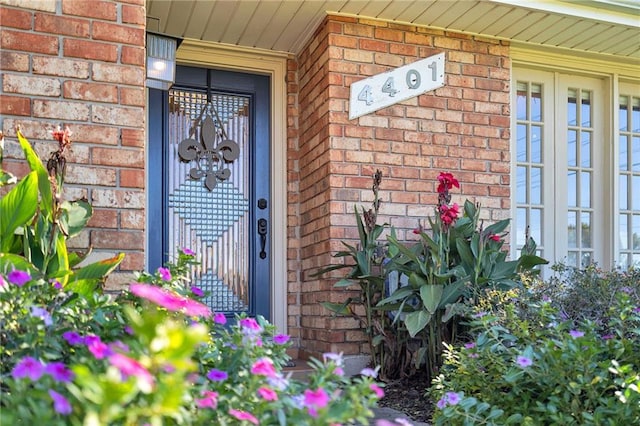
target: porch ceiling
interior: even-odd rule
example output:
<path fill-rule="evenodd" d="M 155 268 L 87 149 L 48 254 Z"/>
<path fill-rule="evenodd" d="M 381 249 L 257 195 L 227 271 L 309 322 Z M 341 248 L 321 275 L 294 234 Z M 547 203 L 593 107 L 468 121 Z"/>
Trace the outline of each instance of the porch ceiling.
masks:
<path fill-rule="evenodd" d="M 595 54 L 613 55 L 621 59 L 637 63 L 640 58 L 640 2 L 636 0 L 577 0 L 570 1 L 546 0 L 273 0 L 147 0 L 148 30 L 186 38 L 293 53 L 297 54 L 327 13 L 378 19 L 405 24 L 429 27 L 508 40 L 518 44 L 552 47 Z"/>

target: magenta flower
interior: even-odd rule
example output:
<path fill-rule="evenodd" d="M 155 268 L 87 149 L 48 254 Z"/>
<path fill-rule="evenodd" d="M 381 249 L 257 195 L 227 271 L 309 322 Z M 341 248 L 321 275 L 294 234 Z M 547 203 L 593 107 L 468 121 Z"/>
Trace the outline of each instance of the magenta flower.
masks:
<path fill-rule="evenodd" d="M 125 333 L 127 333 L 129 335 L 134 335 L 134 331 L 133 330 L 130 326 L 126 325 L 124 328 Z"/>
<path fill-rule="evenodd" d="M 204 292 L 199 288 L 195 286 L 192 286 L 191 289 L 192 294 L 193 294 L 198 297 L 204 297 Z"/>
<path fill-rule="evenodd" d="M 183 254 L 191 256 L 194 256 L 195 254 L 195 252 L 188 248 L 184 247 L 181 250 Z"/>
<path fill-rule="evenodd" d="M 570 333 L 571 337 L 576 338 L 583 337 L 585 333 L 579 330 L 570 330 L 569 335 Z"/>
<path fill-rule="evenodd" d="M 49 364 L 45 368 L 45 373 L 49 374 L 55 381 L 65 383 L 71 382 L 74 378 L 74 374 L 71 370 L 66 367 L 64 363 L 60 362 L 54 362 Z"/>
<path fill-rule="evenodd" d="M 72 331 L 70 331 L 63 333 L 63 337 L 67 342 L 68 344 L 73 345 L 78 345 L 83 344 L 85 343 L 85 339 L 77 333 Z"/>
<path fill-rule="evenodd" d="M 319 408 L 323 408 L 327 406 L 330 400 L 329 396 L 323 388 L 319 388 L 315 391 L 308 389 L 304 391 L 304 406 L 308 407 Z"/>
<path fill-rule="evenodd" d="M 99 336 L 85 336 L 85 343 L 89 351 L 93 354 L 96 359 L 102 359 L 112 354 L 113 351 L 110 349 L 108 345 L 101 341 Z"/>
<path fill-rule="evenodd" d="M 517 355 L 516 362 L 520 367 L 525 368 L 531 366 L 533 363 L 533 361 L 529 358 L 525 356 L 520 356 L 522 355 L 518 356 Z"/>
<path fill-rule="evenodd" d="M 136 360 L 119 353 L 115 353 L 110 356 L 109 359 L 110 364 L 117 368 L 121 373 L 124 379 L 133 376 L 139 379 L 149 387 L 153 387 L 155 380 L 151 374 L 141 363 Z"/>
<path fill-rule="evenodd" d="M 496 242 L 500 242 L 501 240 L 500 236 L 496 234 L 493 234 L 488 237 L 490 241 L 491 240 Z"/>
<path fill-rule="evenodd" d="M 27 356 L 22 359 L 13 369 L 11 374 L 14 379 L 17 379 L 27 377 L 33 381 L 37 381 L 44 374 L 45 370 L 44 364 L 40 361 L 32 357 Z"/>
<path fill-rule="evenodd" d="M 273 342 L 278 345 L 282 345 L 287 343 L 290 339 L 290 336 L 283 334 L 278 334 L 273 337 Z"/>
<path fill-rule="evenodd" d="M 58 413 L 63 415 L 67 415 L 71 414 L 72 410 L 71 404 L 69 402 L 65 397 L 54 390 L 50 389 L 48 392 L 53 401 L 54 406 L 54 410 Z"/>
<path fill-rule="evenodd" d="M 278 397 L 277 393 L 273 390 L 269 388 L 265 387 L 260 387 L 257 391 L 261 398 L 262 398 L 267 401 L 277 401 Z"/>
<path fill-rule="evenodd" d="M 171 281 L 172 278 L 169 268 L 159 267 L 157 271 L 163 281 Z"/>
<path fill-rule="evenodd" d="M 375 383 L 371 383 L 369 387 L 375 394 L 378 399 L 382 399 L 383 398 L 385 394 L 383 389 Z"/>
<path fill-rule="evenodd" d="M 7 284 L 5 280 L 2 276 L 1 274 L 0 277 L 0 288 L 5 287 Z"/>
<path fill-rule="evenodd" d="M 217 409 L 217 399 L 219 395 L 217 392 L 211 391 L 203 391 L 203 398 L 199 399 L 195 399 L 195 404 L 200 408 L 206 408 Z"/>
<path fill-rule="evenodd" d="M 212 369 L 207 375 L 206 377 L 210 380 L 216 382 L 225 381 L 228 377 L 228 373 L 224 371 L 216 369 Z"/>
<path fill-rule="evenodd" d="M 244 329 L 242 330 L 251 334 L 262 332 L 262 328 L 257 322 L 254 318 L 244 318 L 239 321 L 240 326 Z"/>
<path fill-rule="evenodd" d="M 207 306 L 199 302 L 179 295 L 175 293 L 153 285 L 132 283 L 129 290 L 135 295 L 149 301 L 170 311 L 182 311 L 189 316 L 211 316 L 211 311 Z"/>
<path fill-rule="evenodd" d="M 55 280 L 52 280 L 51 282 L 54 288 L 57 289 L 62 289 L 62 285 L 59 281 Z"/>
<path fill-rule="evenodd" d="M 460 188 L 458 180 L 450 173 L 445 172 L 441 172 L 438 177 L 439 184 L 437 188 L 437 192 L 440 193 L 446 192 L 453 188 L 453 187 Z"/>
<path fill-rule="evenodd" d="M 255 425 L 258 425 L 259 423 L 258 419 L 250 413 L 245 411 L 230 409 L 229 414 L 234 417 L 238 420 L 245 420 Z"/>
<path fill-rule="evenodd" d="M 19 287 L 21 287 L 26 283 L 31 280 L 31 275 L 27 272 L 18 270 L 14 270 L 14 271 L 9 272 L 7 276 L 8 281 L 18 286 Z"/>
<path fill-rule="evenodd" d="M 222 313 L 216 313 L 214 316 L 214 322 L 218 324 L 224 325 L 227 321 L 226 316 Z"/>
<path fill-rule="evenodd" d="M 263 357 L 257 360 L 253 365 L 251 369 L 251 374 L 262 375 L 268 377 L 275 377 L 277 373 L 274 367 L 273 361 L 269 358 Z"/>

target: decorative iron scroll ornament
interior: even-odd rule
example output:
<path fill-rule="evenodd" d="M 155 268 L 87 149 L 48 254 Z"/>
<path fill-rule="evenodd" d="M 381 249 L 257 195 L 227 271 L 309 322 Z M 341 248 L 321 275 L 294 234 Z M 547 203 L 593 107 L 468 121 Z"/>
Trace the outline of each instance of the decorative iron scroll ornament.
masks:
<path fill-rule="evenodd" d="M 228 138 L 217 113 L 211 102 L 203 107 L 199 117 L 195 121 L 190 129 L 188 138 L 179 143 L 178 151 L 181 161 L 188 162 L 195 160 L 195 166 L 190 171 L 191 179 L 198 180 L 205 176 L 204 186 L 212 192 L 218 181 L 223 181 L 229 178 L 232 172 L 224 164 L 231 163 L 239 157 L 240 151 L 238 144 Z M 195 140 L 199 126 L 200 143 Z M 221 140 L 221 142 L 215 145 L 216 140 Z"/>

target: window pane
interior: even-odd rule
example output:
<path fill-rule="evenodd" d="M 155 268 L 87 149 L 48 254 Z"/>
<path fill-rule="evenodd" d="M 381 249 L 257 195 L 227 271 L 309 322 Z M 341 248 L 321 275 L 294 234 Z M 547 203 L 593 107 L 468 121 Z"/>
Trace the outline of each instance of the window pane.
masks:
<path fill-rule="evenodd" d="M 628 131 L 628 112 L 629 98 L 626 96 L 619 96 L 619 125 L 621 131 Z"/>
<path fill-rule="evenodd" d="M 542 134 L 540 126 L 531 126 L 531 140 L 530 145 L 531 153 L 531 157 L 530 161 L 533 163 L 540 163 L 542 157 L 541 153 L 542 143 Z"/>
<path fill-rule="evenodd" d="M 574 252 L 569 252 L 568 254 L 567 263 L 569 266 L 580 267 L 580 266 L 578 263 L 578 253 Z"/>
<path fill-rule="evenodd" d="M 568 172 L 567 183 L 567 196 L 568 206 L 574 207 L 577 206 L 577 188 L 576 171 L 571 170 Z"/>
<path fill-rule="evenodd" d="M 592 230 L 591 217 L 591 213 L 581 213 L 581 248 L 592 248 Z"/>
<path fill-rule="evenodd" d="M 640 196 L 636 195 L 640 192 L 640 175 L 636 176 L 633 176 L 631 180 L 631 186 L 630 190 L 632 206 L 632 210 L 640 211 Z"/>
<path fill-rule="evenodd" d="M 633 137 L 632 139 L 631 156 L 631 160 L 632 164 L 630 169 L 635 172 L 640 170 L 640 137 Z"/>
<path fill-rule="evenodd" d="M 531 111 L 531 115 L 530 119 L 531 121 L 542 122 L 542 85 L 538 84 L 531 84 L 531 103 L 530 107 Z"/>
<path fill-rule="evenodd" d="M 577 235 L 577 212 L 568 212 L 567 220 L 568 220 L 567 224 L 568 234 L 567 233 L 568 239 L 568 248 L 577 248 L 577 240 L 578 242 Z"/>
<path fill-rule="evenodd" d="M 527 216 L 527 212 L 525 208 L 518 208 L 516 212 L 516 243 L 518 247 L 524 246 L 526 239 Z"/>
<path fill-rule="evenodd" d="M 640 215 L 633 215 L 632 222 L 632 247 L 634 251 L 636 250 L 640 250 Z"/>
<path fill-rule="evenodd" d="M 628 165 L 628 147 L 629 139 L 626 135 L 621 135 L 619 139 L 619 151 L 620 149 L 619 156 L 620 170 L 629 170 Z"/>
<path fill-rule="evenodd" d="M 568 92 L 567 109 L 567 113 L 568 125 L 573 126 L 577 125 L 577 93 L 575 89 L 569 89 Z"/>
<path fill-rule="evenodd" d="M 527 126 L 521 124 L 517 126 L 517 162 L 523 162 L 527 161 Z"/>
<path fill-rule="evenodd" d="M 542 192 L 541 190 L 542 180 L 542 172 L 541 174 L 542 169 L 533 167 L 531 170 L 531 184 L 529 188 L 530 194 L 530 204 L 541 204 L 542 202 L 541 196 Z"/>
<path fill-rule="evenodd" d="M 629 245 L 628 242 L 628 215 L 622 213 L 619 217 L 619 248 L 623 250 L 627 250 Z"/>
<path fill-rule="evenodd" d="M 640 98 L 635 97 L 633 98 L 632 99 L 632 125 L 630 126 L 633 132 L 640 132 Z"/>
<path fill-rule="evenodd" d="M 640 254 L 634 254 L 633 256 L 633 260 L 631 265 L 629 266 L 636 266 L 636 267 L 640 266 Z"/>
<path fill-rule="evenodd" d="M 581 134 L 581 148 L 580 150 L 581 166 L 591 168 L 591 139 L 592 133 L 584 130 Z"/>
<path fill-rule="evenodd" d="M 592 253 L 588 252 L 586 252 L 582 254 L 582 262 L 580 266 L 583 267 L 585 267 L 591 264 L 592 262 Z"/>
<path fill-rule="evenodd" d="M 538 244 L 540 244 L 542 240 L 541 234 L 542 226 L 542 209 L 530 209 L 530 235 L 534 240 Z"/>
<path fill-rule="evenodd" d="M 586 208 L 591 207 L 591 172 L 581 172 L 581 193 L 580 206 Z"/>
<path fill-rule="evenodd" d="M 628 209 L 628 193 L 629 195 L 628 188 L 628 177 L 625 175 L 621 175 L 619 178 L 619 203 L 620 209 L 624 210 Z"/>
<path fill-rule="evenodd" d="M 528 188 L 527 173 L 527 167 L 517 167 L 517 186 L 516 202 L 519 204 L 527 204 L 527 192 Z"/>
<path fill-rule="evenodd" d="M 567 162 L 569 166 L 577 166 L 577 130 L 568 130 L 567 137 Z"/>
<path fill-rule="evenodd" d="M 527 101 L 527 82 L 517 82 L 517 96 L 516 100 L 517 106 L 517 120 L 527 120 L 527 107 L 526 109 Z"/>
<path fill-rule="evenodd" d="M 585 127 L 591 127 L 591 121 L 592 123 L 591 116 L 592 108 L 591 101 L 591 91 L 582 91 L 581 96 L 581 125 Z"/>

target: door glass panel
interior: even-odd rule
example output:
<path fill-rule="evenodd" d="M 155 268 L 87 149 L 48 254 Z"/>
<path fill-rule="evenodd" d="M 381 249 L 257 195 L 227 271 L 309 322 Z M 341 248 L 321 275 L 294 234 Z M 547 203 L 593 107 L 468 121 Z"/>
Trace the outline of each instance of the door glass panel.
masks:
<path fill-rule="evenodd" d="M 567 165 L 576 167 L 577 163 L 577 130 L 569 130 L 567 133 Z"/>
<path fill-rule="evenodd" d="M 517 82 L 517 97 L 516 101 L 517 107 L 517 120 L 527 120 L 527 95 L 528 87 L 527 83 L 523 82 Z"/>
<path fill-rule="evenodd" d="M 628 216 L 625 214 L 621 214 L 619 217 L 619 249 L 627 250 L 629 246 L 628 241 Z"/>
<path fill-rule="evenodd" d="M 619 115 L 618 113 L 619 120 L 619 129 L 622 131 L 628 131 L 628 114 L 629 98 L 626 96 L 619 96 Z"/>
<path fill-rule="evenodd" d="M 540 163 L 542 156 L 542 126 L 531 126 L 531 163 Z"/>
<path fill-rule="evenodd" d="M 567 108 L 567 124 L 574 127 L 577 123 L 577 89 L 568 89 Z"/>
<path fill-rule="evenodd" d="M 581 248 L 591 248 L 592 246 L 591 218 L 591 213 L 581 213 L 581 229 L 580 227 L 581 234 Z"/>
<path fill-rule="evenodd" d="M 531 115 L 530 120 L 536 122 L 542 122 L 542 84 L 531 83 L 531 105 L 530 107 L 531 111 Z"/>
<path fill-rule="evenodd" d="M 194 268 L 192 283 L 208 294 L 203 300 L 216 312 L 230 313 L 248 311 L 250 307 L 249 270 L 249 162 L 250 155 L 249 124 L 250 98 L 241 96 L 174 89 L 169 92 L 170 107 L 169 120 L 169 162 L 172 166 L 168 168 L 169 248 L 186 247 L 196 252 L 201 263 Z"/>
<path fill-rule="evenodd" d="M 632 225 L 632 247 L 634 251 L 639 250 L 640 250 L 640 215 L 634 215 L 632 219 L 633 220 Z"/>
<path fill-rule="evenodd" d="M 629 138 L 625 135 L 621 135 L 619 138 L 619 164 L 620 170 L 624 171 L 629 170 L 628 165 L 628 150 Z"/>
<path fill-rule="evenodd" d="M 527 125 L 517 125 L 517 161 L 523 162 L 527 161 Z"/>
<path fill-rule="evenodd" d="M 567 178 L 567 196 L 568 206 L 573 207 L 577 206 L 577 186 L 576 171 L 569 171 Z"/>
<path fill-rule="evenodd" d="M 632 139 L 632 149 L 631 155 L 632 161 L 632 166 L 631 170 L 635 172 L 640 172 L 640 137 L 635 135 Z"/>
<path fill-rule="evenodd" d="M 633 132 L 640 132 L 640 97 L 633 97 L 632 100 L 632 125 L 631 127 Z"/>
<path fill-rule="evenodd" d="M 591 207 L 591 172 L 581 172 L 581 186 L 580 207 L 587 208 Z"/>
<path fill-rule="evenodd" d="M 530 200 L 530 204 L 542 204 L 541 196 L 542 192 L 541 187 L 542 177 L 541 168 L 536 167 L 532 167 L 531 170 Z"/>
<path fill-rule="evenodd" d="M 591 113 L 592 109 L 591 102 L 591 92 L 582 90 L 581 93 L 581 126 L 586 127 L 591 127 Z"/>
<path fill-rule="evenodd" d="M 577 224 L 577 212 L 569 212 L 568 215 L 568 248 L 576 248 L 577 246 L 578 235 Z"/>
<path fill-rule="evenodd" d="M 592 167 L 591 162 L 591 146 L 592 132 L 588 131 L 582 131 L 581 134 L 581 145 L 580 149 L 581 165 L 583 167 L 590 168 Z"/>

